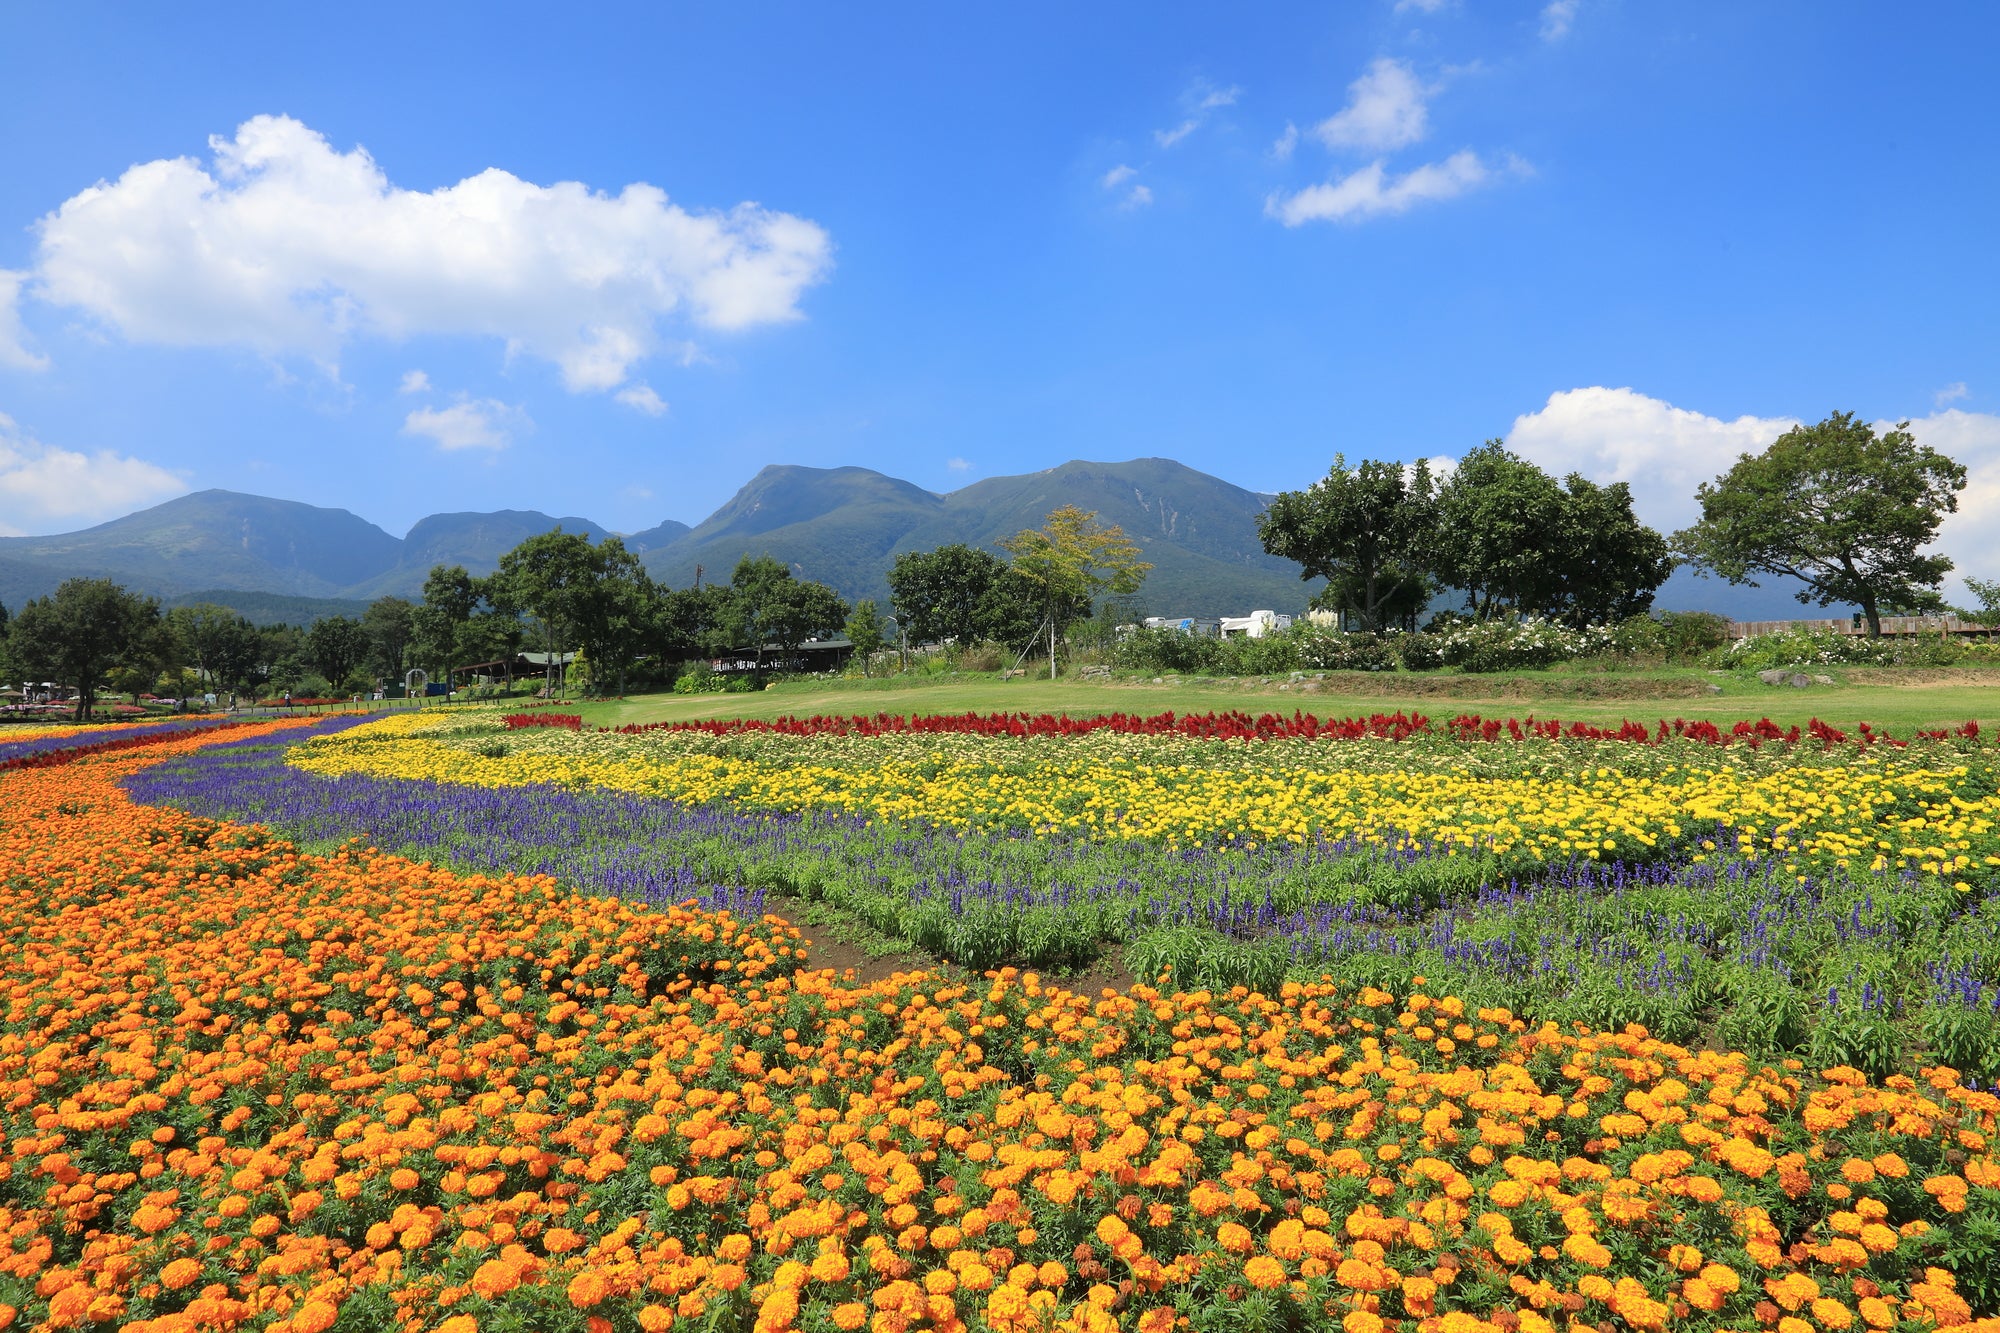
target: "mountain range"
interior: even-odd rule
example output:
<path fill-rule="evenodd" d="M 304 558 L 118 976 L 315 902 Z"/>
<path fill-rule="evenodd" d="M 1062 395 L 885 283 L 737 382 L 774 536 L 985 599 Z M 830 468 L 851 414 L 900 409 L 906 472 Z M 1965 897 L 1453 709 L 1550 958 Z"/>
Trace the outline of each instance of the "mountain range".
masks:
<path fill-rule="evenodd" d="M 1255 608 L 1299 612 L 1320 584 L 1301 582 L 1296 565 L 1263 552 L 1254 520 L 1271 498 L 1163 458 L 1069 463 L 1043 472 L 988 478 L 943 495 L 863 467 L 768 466 L 694 528 L 672 520 L 624 537 L 656 580 L 674 586 L 727 579 L 739 558 L 771 554 L 803 577 L 827 583 L 847 598 L 872 597 L 887 609 L 887 572 L 897 554 L 957 542 L 988 549 L 1064 504 L 1078 505 L 1123 528 L 1153 565 L 1140 599 L 1152 614 L 1242 615 Z M 459 564 L 478 576 L 494 571 L 502 554 L 525 538 L 558 526 L 600 541 L 610 530 L 586 518 L 517 510 L 433 514 L 399 538 L 348 511 L 222 490 L 206 489 L 81 531 L 49 536 L 0 538 L 0 602 L 15 608 L 71 576 L 106 577 L 174 604 L 206 599 L 233 606 L 259 620 L 351 613 L 382 594 L 416 597 L 431 566 Z M 1780 589 L 1736 589 L 1682 572 L 1663 591 L 1662 606 L 1719 610 L 1743 618 L 1807 614 Z"/>

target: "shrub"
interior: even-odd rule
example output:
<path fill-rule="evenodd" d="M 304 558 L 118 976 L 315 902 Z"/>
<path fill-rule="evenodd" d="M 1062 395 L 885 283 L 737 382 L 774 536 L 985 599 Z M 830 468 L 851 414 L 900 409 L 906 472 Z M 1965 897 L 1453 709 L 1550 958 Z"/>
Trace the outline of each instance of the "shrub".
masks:
<path fill-rule="evenodd" d="M 1400 635 L 1381 635 L 1365 632 L 1350 633 L 1310 625 L 1300 641 L 1300 664 L 1310 668 L 1331 670 L 1374 671 L 1394 671 L 1400 660 L 1394 641 Z"/>
<path fill-rule="evenodd" d="M 1935 634 L 1874 638 L 1840 633 L 1824 628 L 1791 630 L 1734 641 L 1721 658 L 1725 665 L 1744 670 L 1826 665 L 1947 666 L 1959 664 L 1972 655 L 1970 646 Z"/>
<path fill-rule="evenodd" d="M 1441 632 L 1444 663 L 1474 673 L 1537 668 L 1602 653 L 1612 644 L 1612 632 L 1601 628 L 1578 630 L 1546 620 L 1530 619 L 1518 621 L 1500 620 L 1452 625 Z"/>
<path fill-rule="evenodd" d="M 690 694 L 720 692 L 724 689 L 724 678 L 705 662 L 688 663 L 674 680 L 673 691 L 677 694 Z"/>
<path fill-rule="evenodd" d="M 1435 670 L 1445 665 L 1442 635 L 1426 631 L 1393 635 L 1391 640 L 1404 667 L 1412 671 Z"/>

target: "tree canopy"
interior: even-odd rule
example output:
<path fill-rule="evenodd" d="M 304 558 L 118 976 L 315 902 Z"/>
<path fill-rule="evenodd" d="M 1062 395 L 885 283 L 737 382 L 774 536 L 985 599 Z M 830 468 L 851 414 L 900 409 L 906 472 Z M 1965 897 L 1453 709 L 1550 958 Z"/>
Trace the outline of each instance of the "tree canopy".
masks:
<path fill-rule="evenodd" d="M 1581 626 L 1613 622 L 1646 611 L 1674 565 L 1665 538 L 1636 520 L 1627 484 L 1598 485 L 1574 473 L 1559 481 L 1494 439 L 1468 453 L 1439 485 L 1426 464 L 1366 461 L 1350 469 L 1340 455 L 1326 478 L 1305 491 L 1281 493 L 1258 521 L 1266 551 L 1299 562 L 1304 576 L 1329 580 L 1316 604 L 1346 613 L 1360 629 L 1411 628 L 1436 589 L 1459 590 L 1472 616 L 1538 615 Z"/>
<path fill-rule="evenodd" d="M 71 578 L 61 583 L 53 594 L 29 601 L 12 621 L 8 635 L 16 663 L 33 678 L 46 679 L 78 690 L 74 716 L 79 723 L 89 716 L 104 676 L 113 669 L 142 659 L 149 665 L 158 652 L 161 615 L 156 599 L 135 595 L 108 579 Z"/>
<path fill-rule="evenodd" d="M 1120 526 L 1100 524 L 1095 513 L 1070 504 L 1050 512 L 1041 528 L 1024 530 L 998 544 L 1013 556 L 1013 568 L 1040 590 L 1052 617 L 1060 621 L 1088 614 L 1095 595 L 1106 590 L 1125 595 L 1136 594 L 1152 564 L 1141 559 L 1139 547 L 1125 535 Z"/>
<path fill-rule="evenodd" d="M 1431 588 L 1425 560 L 1437 520 L 1436 489 L 1426 460 L 1410 465 L 1368 460 L 1350 469 L 1338 453 L 1327 476 L 1305 491 L 1281 492 L 1256 521 L 1265 551 L 1301 564 L 1301 580 L 1323 578 L 1329 582 L 1314 604 L 1350 614 L 1357 628 L 1374 632 L 1398 621 L 1410 627 L 1427 602 Z"/>
<path fill-rule="evenodd" d="M 931 550 L 899 553 L 888 576 L 894 614 L 909 640 L 920 643 L 954 640 L 962 644 L 983 640 L 1016 644 L 1033 634 L 1041 618 L 1042 591 L 1017 569 L 994 554 L 961 544 L 950 544 Z"/>
<path fill-rule="evenodd" d="M 317 620 L 306 633 L 314 666 L 336 690 L 344 688 L 349 678 L 362 666 L 371 650 L 370 638 L 362 622 L 346 616 L 329 616 Z"/>
<path fill-rule="evenodd" d="M 1735 584 L 1755 583 L 1757 574 L 1793 576 L 1807 586 L 1796 595 L 1804 603 L 1860 605 L 1871 636 L 1880 636 L 1880 618 L 1886 608 L 1934 603 L 1943 577 L 1954 567 L 1950 558 L 1922 551 L 1934 540 L 1943 515 L 1954 512 L 1967 475 L 1964 467 L 1935 450 L 1918 445 L 1904 422 L 1881 434 L 1849 413 L 1836 412 L 1815 425 L 1793 427 L 1760 454 L 1742 454 L 1728 472 L 1697 489 L 1701 519 L 1673 537 L 1675 546 L 1690 562 Z"/>

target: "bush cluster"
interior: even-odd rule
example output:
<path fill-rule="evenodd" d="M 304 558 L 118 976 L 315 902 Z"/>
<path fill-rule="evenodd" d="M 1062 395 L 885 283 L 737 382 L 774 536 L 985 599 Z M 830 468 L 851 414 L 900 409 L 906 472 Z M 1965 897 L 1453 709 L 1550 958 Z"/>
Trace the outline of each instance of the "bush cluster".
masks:
<path fill-rule="evenodd" d="M 1958 665 L 1985 648 L 1939 635 L 1925 635 L 1870 638 L 1820 629 L 1789 631 L 1735 641 L 1721 657 L 1729 667 L 1746 670 L 1825 665 L 1913 666 L 1929 667 Z"/>
<path fill-rule="evenodd" d="M 1424 631 L 1350 632 L 1306 622 L 1258 639 L 1200 637 L 1169 629 L 1136 629 L 1121 638 L 1112 651 L 1113 664 L 1127 669 L 1221 675 L 1266 675 L 1302 670 L 1377 671 L 1425 671 L 1448 667 L 1469 673 L 1538 669 L 1581 660 L 1686 666 L 1709 664 L 1744 670 L 1825 665 L 1952 666 L 2000 655 L 1993 645 L 1934 635 L 1869 638 L 1826 630 L 1800 630 L 1731 641 L 1725 617 L 1707 612 L 1666 612 L 1632 617 L 1613 625 L 1577 629 L 1545 619 L 1473 621 L 1450 612 L 1436 617 Z"/>

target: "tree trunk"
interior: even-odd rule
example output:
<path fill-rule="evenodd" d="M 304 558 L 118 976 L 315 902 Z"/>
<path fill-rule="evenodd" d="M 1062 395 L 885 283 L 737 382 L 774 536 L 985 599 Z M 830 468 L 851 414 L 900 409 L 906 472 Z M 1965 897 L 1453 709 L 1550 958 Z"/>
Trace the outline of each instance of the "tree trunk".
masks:
<path fill-rule="evenodd" d="M 1867 637 L 1873 639 L 1881 637 L 1880 617 L 1876 601 L 1872 596 L 1864 596 L 1862 600 L 1862 608 L 1867 627 Z"/>
<path fill-rule="evenodd" d="M 1051 604 L 1049 623 L 1050 636 L 1049 640 L 1050 662 L 1051 673 L 1050 678 L 1053 683 L 1057 678 L 1056 639 L 1056 618 L 1054 608 Z"/>

